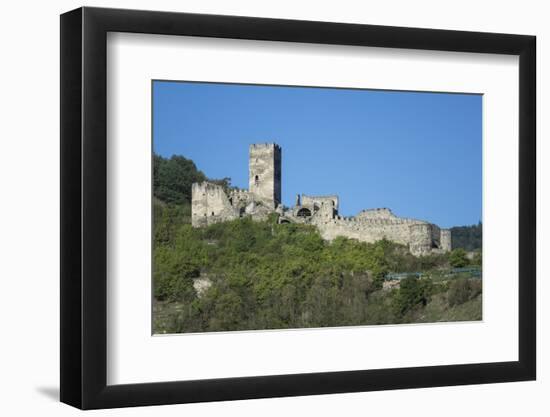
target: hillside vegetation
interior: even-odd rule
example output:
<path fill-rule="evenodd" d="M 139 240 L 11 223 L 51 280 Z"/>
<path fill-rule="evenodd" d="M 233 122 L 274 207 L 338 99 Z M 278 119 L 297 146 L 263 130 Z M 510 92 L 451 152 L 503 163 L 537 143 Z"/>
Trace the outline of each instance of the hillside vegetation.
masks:
<path fill-rule="evenodd" d="M 481 281 L 467 278 L 448 279 L 444 272 L 453 266 L 471 264 L 464 251 L 456 251 L 450 255 L 436 255 L 418 258 L 409 254 L 405 247 L 385 240 L 371 244 L 340 238 L 330 243 L 324 241 L 313 226 L 290 224 L 278 225 L 275 216 L 264 222 L 256 222 L 246 218 L 196 229 L 190 226 L 190 186 L 193 181 L 207 179 L 190 160 L 180 157 L 167 158 L 155 157 L 155 179 L 153 260 L 154 300 L 154 332 L 164 333 L 317 327 L 481 319 Z M 423 278 L 404 278 L 398 288 L 383 289 L 384 278 L 388 272 L 424 272 Z M 229 188 L 230 179 L 222 179 L 222 183 Z"/>

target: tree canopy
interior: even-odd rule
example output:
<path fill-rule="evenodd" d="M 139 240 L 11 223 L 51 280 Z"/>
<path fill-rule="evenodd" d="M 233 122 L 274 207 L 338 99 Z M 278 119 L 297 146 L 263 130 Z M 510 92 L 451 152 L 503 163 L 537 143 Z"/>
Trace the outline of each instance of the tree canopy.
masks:
<path fill-rule="evenodd" d="M 451 233 L 452 247 L 453 249 L 460 248 L 469 251 L 481 250 L 482 246 L 482 224 L 480 221 L 477 225 L 463 226 L 451 227 Z"/>

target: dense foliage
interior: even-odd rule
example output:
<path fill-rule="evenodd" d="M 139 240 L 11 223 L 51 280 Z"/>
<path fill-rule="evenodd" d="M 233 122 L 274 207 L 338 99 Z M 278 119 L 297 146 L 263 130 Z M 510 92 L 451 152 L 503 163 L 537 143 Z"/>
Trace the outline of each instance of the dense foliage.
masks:
<path fill-rule="evenodd" d="M 226 189 L 230 187 L 230 178 L 216 179 L 208 179 L 203 172 L 198 170 L 194 162 L 181 156 L 174 155 L 170 158 L 165 158 L 159 155 L 154 154 L 153 159 L 153 193 L 156 198 L 164 202 L 174 204 L 189 204 L 191 201 L 191 187 L 193 183 L 207 180 L 214 183 L 221 185 Z"/>
<path fill-rule="evenodd" d="M 153 192 L 155 197 L 165 202 L 179 204 L 190 203 L 191 199 L 191 189 L 192 183 L 205 181 L 206 177 L 202 172 L 197 169 L 193 161 L 180 156 L 175 155 L 168 159 L 158 155 L 154 155 L 153 160 Z"/>
<path fill-rule="evenodd" d="M 477 225 L 463 226 L 452 227 L 451 232 L 452 248 L 461 248 L 467 251 L 472 251 L 481 250 L 482 246 L 482 224 L 480 221 Z"/>
<path fill-rule="evenodd" d="M 465 250 L 461 248 L 457 248 L 452 251 L 449 257 L 449 261 L 451 266 L 455 268 L 462 268 L 468 265 L 469 261 L 467 257 L 467 254 Z"/>
<path fill-rule="evenodd" d="M 156 223 L 154 239 L 154 294 L 156 302 L 156 332 L 191 332 L 229 330 L 314 327 L 393 323 L 420 321 L 418 314 L 430 301 L 431 297 L 447 290 L 445 284 L 432 282 L 429 278 L 407 278 L 402 281 L 400 289 L 382 290 L 383 279 L 387 272 L 430 271 L 448 267 L 448 255 L 442 255 L 418 258 L 409 254 L 405 247 L 384 240 L 371 244 L 340 238 L 331 243 L 324 242 L 314 227 L 290 224 L 279 225 L 273 220 L 260 222 L 244 219 L 212 225 L 206 228 L 194 229 L 184 220 L 188 214 L 185 207 L 173 207 L 156 201 Z M 199 294 L 193 284 L 198 280 L 209 283 Z"/>
<path fill-rule="evenodd" d="M 154 332 L 186 332 L 335 326 L 453 320 L 481 320 L 481 299 L 477 290 L 468 283 L 456 288 L 444 279 L 442 271 L 448 270 L 453 256 L 469 264 L 464 251 L 448 255 L 412 256 L 403 246 L 384 240 L 370 244 L 339 237 L 331 243 L 324 241 L 313 226 L 290 224 L 278 225 L 275 217 L 263 222 L 256 222 L 246 218 L 195 229 L 190 226 L 191 183 L 208 179 L 190 160 L 176 155 L 169 159 L 154 156 L 154 231 L 153 242 Z M 399 288 L 383 288 L 384 278 L 388 272 L 424 272 L 424 278 L 405 278 Z M 229 189 L 230 179 L 214 180 Z M 450 305 L 451 288 L 453 301 Z"/>
<path fill-rule="evenodd" d="M 463 278 L 459 278 L 451 282 L 449 287 L 448 296 L 448 301 L 450 306 L 460 305 L 470 300 L 476 298 L 480 294 L 482 290 L 481 285 L 481 281 L 477 280 L 471 280 Z"/>

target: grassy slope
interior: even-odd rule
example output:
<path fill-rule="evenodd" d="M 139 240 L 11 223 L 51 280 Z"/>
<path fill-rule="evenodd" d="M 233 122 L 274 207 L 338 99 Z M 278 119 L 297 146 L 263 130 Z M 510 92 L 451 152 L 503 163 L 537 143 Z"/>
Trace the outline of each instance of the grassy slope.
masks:
<path fill-rule="evenodd" d="M 477 321 L 482 319 L 482 295 L 479 295 L 473 299 L 461 304 L 451 307 L 446 299 L 445 294 L 436 294 L 423 310 L 415 311 L 411 318 L 411 322 L 424 323 L 440 322 L 463 321 Z"/>

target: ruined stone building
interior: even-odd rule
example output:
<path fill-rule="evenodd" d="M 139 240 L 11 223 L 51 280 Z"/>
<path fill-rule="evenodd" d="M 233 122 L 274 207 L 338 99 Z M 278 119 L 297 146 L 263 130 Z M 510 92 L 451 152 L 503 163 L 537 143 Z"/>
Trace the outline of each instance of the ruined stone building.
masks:
<path fill-rule="evenodd" d="M 208 182 L 194 183 L 192 187 L 192 226 L 198 227 L 248 216 L 256 220 L 263 220 L 273 213 L 277 214 L 279 223 L 297 223 L 315 225 L 323 238 L 330 241 L 340 236 L 356 239 L 365 242 L 374 242 L 384 238 L 407 246 L 412 254 L 418 255 L 451 251 L 451 230 L 441 229 L 436 225 L 422 220 L 398 217 L 387 208 L 365 209 L 352 218 L 339 215 L 339 199 L 337 195 L 318 196 L 298 195 L 294 207 L 285 208 L 281 202 L 281 147 L 271 142 L 270 144 L 251 144 L 249 150 L 249 190 L 231 189 L 226 192 L 222 186 Z"/>

